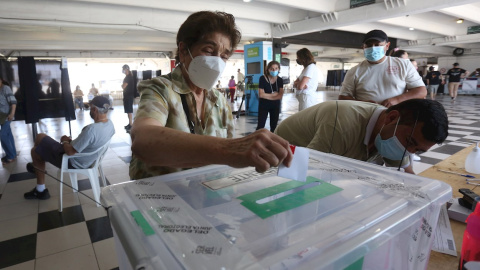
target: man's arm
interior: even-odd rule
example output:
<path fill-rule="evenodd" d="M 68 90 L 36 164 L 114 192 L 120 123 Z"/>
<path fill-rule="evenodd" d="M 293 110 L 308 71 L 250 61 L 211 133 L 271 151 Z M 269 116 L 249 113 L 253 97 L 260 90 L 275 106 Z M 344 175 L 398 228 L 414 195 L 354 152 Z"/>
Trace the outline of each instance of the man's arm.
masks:
<path fill-rule="evenodd" d="M 16 104 L 12 104 L 11 107 L 11 109 L 10 113 L 7 118 L 9 120 L 7 121 L 12 121 L 14 118 L 15 113 L 16 109 Z"/>
<path fill-rule="evenodd" d="M 422 99 L 426 97 L 427 93 L 426 87 L 424 86 L 421 86 L 409 89 L 408 88 L 408 92 L 406 92 L 398 96 L 387 99 L 380 104 L 388 108 L 389 107 L 397 104 L 406 100 L 413 99 Z"/>
<path fill-rule="evenodd" d="M 65 135 L 63 135 L 60 140 L 63 146 L 63 148 L 66 154 L 70 156 L 76 154 L 77 152 L 73 147 L 71 144 L 72 139 L 69 137 Z"/>

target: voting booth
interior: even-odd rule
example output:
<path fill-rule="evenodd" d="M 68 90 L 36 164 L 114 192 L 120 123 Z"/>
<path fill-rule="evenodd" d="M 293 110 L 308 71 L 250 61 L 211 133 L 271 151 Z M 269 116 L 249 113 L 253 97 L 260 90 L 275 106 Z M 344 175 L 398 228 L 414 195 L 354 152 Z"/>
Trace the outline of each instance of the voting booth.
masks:
<path fill-rule="evenodd" d="M 251 168 L 236 169 L 226 166 L 208 166 L 176 173 L 108 186 L 102 190 L 102 203 L 110 207 L 108 211 L 112 226 L 121 269 L 269 269 L 273 270 L 296 269 L 409 269 L 413 270 L 426 269 L 441 206 L 452 197 L 451 187 L 445 183 L 334 155 L 309 150 L 309 159 L 306 182 L 300 182 L 277 176 L 277 169 L 273 168 L 262 174 Z"/>

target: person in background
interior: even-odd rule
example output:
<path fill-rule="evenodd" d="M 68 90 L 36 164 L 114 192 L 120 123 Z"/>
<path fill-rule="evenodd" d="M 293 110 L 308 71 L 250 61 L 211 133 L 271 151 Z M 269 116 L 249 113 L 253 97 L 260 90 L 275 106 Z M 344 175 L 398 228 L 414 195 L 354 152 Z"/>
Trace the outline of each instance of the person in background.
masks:
<path fill-rule="evenodd" d="M 221 92 L 222 94 L 222 95 L 226 96 L 227 94 L 224 88 L 222 87 L 221 82 L 219 79 L 218 82 L 216 86 L 215 86 L 217 90 Z"/>
<path fill-rule="evenodd" d="M 47 93 L 50 93 L 50 97 L 55 98 L 60 98 L 60 86 L 59 82 L 55 79 L 51 79 L 53 80 L 49 83 L 49 86 L 47 90 Z"/>
<path fill-rule="evenodd" d="M 122 68 L 122 73 L 124 73 L 125 77 L 122 84 L 123 94 L 124 112 L 127 114 L 128 118 L 128 123 L 125 127 L 125 128 L 128 134 L 129 133 L 132 126 L 133 117 L 133 113 L 134 91 L 134 80 L 132 74 L 128 65 L 124 65 Z"/>
<path fill-rule="evenodd" d="M 77 85 L 75 90 L 73 94 L 74 98 L 74 102 L 76 106 L 77 104 L 80 110 L 84 110 L 83 95 L 84 97 L 83 91 L 81 90 L 79 85 Z"/>
<path fill-rule="evenodd" d="M 473 72 L 471 73 L 469 77 L 472 78 L 480 78 L 480 68 L 478 68 Z"/>
<path fill-rule="evenodd" d="M 420 98 L 424 98 L 427 93 L 425 85 L 414 66 L 409 60 L 384 55 L 390 46 L 386 33 L 380 30 L 372 30 L 365 35 L 363 42 L 363 49 L 366 60 L 362 62 L 348 71 L 343 82 L 339 98 L 341 100 L 352 100 L 363 101 L 380 104 L 386 107 L 392 106 L 409 99 Z"/>
<path fill-rule="evenodd" d="M 414 67 L 416 71 L 417 70 L 418 72 L 418 64 L 415 59 L 411 58 L 413 59 L 410 59 L 410 61 Z"/>
<path fill-rule="evenodd" d="M 245 75 L 242 73 L 240 69 L 238 69 L 237 72 L 237 84 L 238 88 L 240 91 L 244 91 L 244 85 Z"/>
<path fill-rule="evenodd" d="M 312 53 L 306 48 L 302 48 L 296 52 L 297 59 L 296 60 L 297 64 L 302 65 L 304 68 L 301 73 L 299 77 L 295 80 L 293 85 L 296 90 L 296 97 L 299 102 L 299 111 L 303 110 L 314 105 L 315 103 L 315 99 L 314 94 L 317 90 L 318 84 L 318 75 L 319 71 L 314 60 Z"/>
<path fill-rule="evenodd" d="M 427 89 L 430 93 L 431 99 L 434 100 L 438 90 L 440 83 L 443 84 L 445 83 L 443 79 L 443 77 L 439 71 L 435 71 L 435 67 L 430 65 L 429 70 L 429 71 L 426 76 Z"/>
<path fill-rule="evenodd" d="M 233 139 L 234 126 L 232 113 L 227 100 L 213 88 L 216 82 L 221 76 L 227 61 L 240 41 L 241 35 L 236 25 L 233 15 L 222 12 L 200 11 L 190 15 L 177 31 L 177 50 L 175 58 L 178 64 L 171 73 L 149 80 L 142 81 L 138 87 L 141 94 L 140 102 L 131 132 L 132 144 L 132 160 L 130 164 L 130 179 L 138 179 L 176 172 L 189 168 L 215 164 L 223 164 L 238 168 L 253 166 L 259 172 L 263 172 L 282 163 L 288 167 L 292 159 L 292 153 L 287 141 L 265 129 L 259 130 L 245 137 Z"/>
<path fill-rule="evenodd" d="M 92 86 L 89 91 L 89 94 L 93 95 L 93 97 L 98 96 L 99 94 L 98 90 L 95 86 L 93 82 L 92 85 Z"/>
<path fill-rule="evenodd" d="M 284 93 L 283 84 L 283 79 L 278 76 L 280 69 L 280 64 L 276 61 L 271 61 L 267 66 L 264 75 L 260 77 L 259 82 L 259 100 L 258 119 L 257 130 L 264 128 L 268 114 L 270 114 L 270 131 L 274 132 L 276 128 L 278 122 L 283 94 Z"/>
<path fill-rule="evenodd" d="M 14 162 L 16 159 L 17 153 L 14 138 L 12 134 L 10 124 L 14 119 L 16 108 L 17 101 L 14 96 L 12 91 L 8 83 L 0 77 L 0 141 L 2 148 L 5 153 L 5 156 L 1 158 L 2 164 L 5 165 Z"/>
<path fill-rule="evenodd" d="M 36 136 L 34 146 L 31 151 L 32 162 L 27 163 L 27 171 L 36 175 L 37 181 L 37 185 L 31 191 L 24 193 L 24 198 L 29 200 L 34 199 L 45 200 L 50 198 L 49 192 L 45 185 L 45 163 L 48 162 L 60 169 L 62 165 L 63 154 L 66 154 L 70 156 L 79 153 L 88 153 L 93 152 L 107 143 L 115 133 L 113 124 L 108 118 L 107 113 L 110 106 L 107 98 L 100 96 L 96 96 L 90 103 L 90 116 L 95 122 L 84 127 L 76 139 L 72 140 L 69 136 L 63 135 L 59 142 L 45 134 L 41 133 Z M 83 157 L 73 158 L 69 160 L 69 167 L 78 169 L 90 167 L 97 158 L 98 157 Z"/>
<path fill-rule="evenodd" d="M 449 77 L 449 81 L 448 86 L 449 91 L 452 101 L 456 100 L 458 90 L 461 78 L 465 78 L 467 71 L 461 68 L 460 68 L 458 63 L 454 63 L 452 69 L 449 69 L 446 75 Z"/>
<path fill-rule="evenodd" d="M 409 57 L 408 53 L 404 50 L 398 50 L 394 52 L 392 56 L 395 57 L 405 59 L 409 59 Z"/>
<path fill-rule="evenodd" d="M 235 79 L 234 81 L 234 76 L 231 76 L 231 80 L 230 78 L 228 85 L 229 86 L 230 100 L 232 104 L 234 101 L 236 86 Z"/>
<path fill-rule="evenodd" d="M 413 173 L 410 156 L 414 153 L 425 152 L 434 145 L 444 142 L 448 135 L 448 119 L 445 109 L 439 102 L 426 99 L 410 99 L 387 108 L 377 104 L 353 101 L 327 101 L 290 116 L 281 122 L 275 131 L 279 136 L 289 141 L 291 144 L 376 164 L 404 168 L 406 172 Z"/>

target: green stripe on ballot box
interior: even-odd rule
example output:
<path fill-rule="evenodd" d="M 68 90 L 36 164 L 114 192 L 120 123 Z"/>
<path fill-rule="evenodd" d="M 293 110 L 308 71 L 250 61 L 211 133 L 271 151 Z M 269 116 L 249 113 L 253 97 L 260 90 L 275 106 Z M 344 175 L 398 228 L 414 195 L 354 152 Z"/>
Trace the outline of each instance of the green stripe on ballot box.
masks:
<path fill-rule="evenodd" d="M 137 210 L 135 211 L 130 212 L 132 216 L 137 224 L 142 230 L 144 234 L 148 236 L 151 235 L 155 234 L 154 230 L 152 228 L 143 216 L 140 211 Z"/>
<path fill-rule="evenodd" d="M 312 202 L 343 190 L 343 189 L 313 177 L 309 176 L 305 182 L 291 181 L 243 195 L 237 198 L 243 201 L 241 204 L 263 219 L 303 205 Z"/>

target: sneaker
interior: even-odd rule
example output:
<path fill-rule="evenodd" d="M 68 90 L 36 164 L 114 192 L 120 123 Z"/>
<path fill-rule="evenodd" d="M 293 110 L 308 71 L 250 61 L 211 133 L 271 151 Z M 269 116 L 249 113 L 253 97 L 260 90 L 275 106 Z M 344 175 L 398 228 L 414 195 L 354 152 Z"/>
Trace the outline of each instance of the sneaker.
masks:
<path fill-rule="evenodd" d="M 34 199 L 45 200 L 50 198 L 50 195 L 48 189 L 46 189 L 42 192 L 37 191 L 36 186 L 33 190 L 24 194 L 24 198 L 27 199 Z"/>
<path fill-rule="evenodd" d="M 420 161 L 421 159 L 417 154 L 413 154 L 413 160 L 416 161 Z"/>
<path fill-rule="evenodd" d="M 6 165 L 16 161 L 16 158 L 11 159 L 3 158 L 2 157 L 1 161 L 3 165 Z"/>
<path fill-rule="evenodd" d="M 124 128 L 128 130 L 131 129 L 131 125 L 129 124 L 124 127 Z"/>
<path fill-rule="evenodd" d="M 35 169 L 32 162 L 28 162 L 30 163 L 27 163 L 26 168 L 28 172 L 35 174 Z"/>

